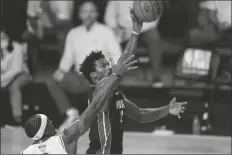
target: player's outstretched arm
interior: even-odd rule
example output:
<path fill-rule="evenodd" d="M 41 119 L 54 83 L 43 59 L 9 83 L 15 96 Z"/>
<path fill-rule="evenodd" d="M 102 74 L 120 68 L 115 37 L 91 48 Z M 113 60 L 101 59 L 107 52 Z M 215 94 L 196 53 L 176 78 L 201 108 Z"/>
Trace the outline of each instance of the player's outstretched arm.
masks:
<path fill-rule="evenodd" d="M 140 108 L 136 105 L 124 97 L 125 110 L 125 114 L 140 123 L 148 123 L 153 122 L 162 118 L 168 115 L 168 114 L 177 115 L 179 116 L 180 113 L 183 113 L 184 107 L 187 103 L 185 102 L 176 102 L 176 100 L 177 99 L 173 98 L 168 105 L 162 107 L 156 108 L 150 108 L 144 109 Z"/>
<path fill-rule="evenodd" d="M 93 120 L 97 114 L 101 109 L 107 102 L 106 102 L 113 93 L 118 86 L 122 78 L 121 78 L 124 74 L 126 72 L 138 68 L 136 67 L 131 67 L 138 61 L 134 60 L 134 56 L 131 56 L 131 57 L 119 64 L 115 65 L 117 67 L 114 67 L 113 72 L 110 76 L 102 82 L 97 85 L 94 92 L 93 99 L 90 105 L 79 118 L 79 119 L 75 121 L 66 128 L 62 134 L 63 139 L 65 143 L 69 143 L 76 140 L 88 130 Z"/>
<path fill-rule="evenodd" d="M 138 40 L 139 34 L 142 28 L 143 24 L 142 22 L 137 19 L 132 9 L 130 7 L 130 12 L 131 18 L 133 22 L 133 30 L 131 34 L 131 36 L 127 44 L 123 54 L 121 56 L 118 61 L 119 62 L 125 61 L 127 59 L 132 55 L 133 55 L 135 50 L 137 47 Z"/>

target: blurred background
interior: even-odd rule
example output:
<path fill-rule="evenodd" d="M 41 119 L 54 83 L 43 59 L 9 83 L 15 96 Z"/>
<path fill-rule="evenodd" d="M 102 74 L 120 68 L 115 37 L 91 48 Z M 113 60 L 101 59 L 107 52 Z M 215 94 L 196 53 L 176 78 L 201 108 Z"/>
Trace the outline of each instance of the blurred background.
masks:
<path fill-rule="evenodd" d="M 1 0 L 1 101 L 0 105 L 1 145 L 2 153 L 12 153 L 21 152 L 27 143 L 16 147 L 13 138 L 22 136 L 21 126 L 23 122 L 35 113 L 45 113 L 58 129 L 66 118 L 72 118 L 82 113 L 87 106 L 87 92 L 80 90 L 72 91 L 64 86 L 65 81 L 57 80 L 59 75 L 65 75 L 60 70 L 72 73 L 79 74 L 77 69 L 82 57 L 87 55 L 89 49 L 100 49 L 108 52 L 112 61 L 118 58 L 123 51 L 129 38 L 132 27 L 128 8 L 133 5 L 133 1 L 121 1 L 95 0 L 90 6 L 84 6 L 86 0 L 53 1 L 43 0 L 38 1 L 18 0 Z M 129 132 L 134 132 L 134 136 L 130 134 L 124 137 L 132 140 L 125 142 L 129 149 L 125 149 L 125 153 L 133 153 L 136 144 L 130 144 L 137 135 L 149 134 L 156 135 L 197 135 L 197 137 L 214 136 L 209 142 L 213 139 L 220 150 L 203 150 L 203 153 L 212 153 L 231 152 L 231 139 L 227 138 L 231 136 L 232 72 L 231 27 L 231 1 L 183 0 L 164 0 L 164 12 L 160 19 L 152 23 L 145 23 L 139 39 L 138 46 L 135 53 L 139 68 L 127 74 L 120 85 L 119 89 L 141 108 L 153 108 L 167 105 L 174 96 L 180 101 L 187 101 L 188 105 L 181 119 L 172 116 L 168 116 L 158 121 L 142 125 L 129 118 L 125 118 L 124 129 Z M 58 100 L 60 90 L 66 94 L 72 106 L 73 113 L 69 115 L 67 111 L 60 110 Z M 150 150 L 150 153 L 167 153 L 166 145 L 171 145 L 179 140 L 183 140 L 181 136 L 171 140 L 163 139 L 163 151 Z M 193 146 L 202 140 L 190 144 L 194 149 L 188 151 L 192 153 L 200 148 Z M 222 150 L 220 137 L 224 137 L 226 142 Z M 92 25 L 95 29 L 86 30 L 82 27 Z M 73 83 L 82 83 L 81 77 L 78 82 L 73 79 L 68 79 Z M 85 141 L 82 145 L 81 150 L 89 144 Z M 145 136 L 144 140 L 152 141 L 151 137 Z M 26 139 L 21 137 L 20 143 Z M 181 153 L 189 153 L 186 149 Z M 156 136 L 153 141 L 159 140 Z M 15 51 L 22 53 L 17 55 Z M 204 146 L 210 148 L 213 146 Z"/>

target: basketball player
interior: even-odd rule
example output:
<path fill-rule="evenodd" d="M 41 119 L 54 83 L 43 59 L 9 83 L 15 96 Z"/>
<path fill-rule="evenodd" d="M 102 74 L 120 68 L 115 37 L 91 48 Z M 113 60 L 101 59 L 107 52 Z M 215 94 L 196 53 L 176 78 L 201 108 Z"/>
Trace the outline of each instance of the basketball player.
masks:
<path fill-rule="evenodd" d="M 77 141 L 79 137 L 85 133 L 89 128 L 93 120 L 104 104 L 108 103 L 110 102 L 106 102 L 108 99 L 110 94 L 112 94 L 117 87 L 122 78 L 123 74 L 128 71 L 136 68 L 136 66 L 132 66 L 138 61 L 134 60 L 134 56 L 132 56 L 121 63 L 115 64 L 112 70 L 113 74 L 112 74 L 107 78 L 98 83 L 94 93 L 93 98 L 91 104 L 79 118 L 70 125 L 60 134 L 57 133 L 51 121 L 47 117 L 46 115 L 40 114 L 35 115 L 30 118 L 26 121 L 25 126 L 25 131 L 28 137 L 32 139 L 35 142 L 20 154 L 67 154 L 66 148 L 74 141 Z"/>
<path fill-rule="evenodd" d="M 168 115 L 169 113 L 175 115 L 179 115 L 184 110 L 184 106 L 187 102 L 174 102 L 176 101 L 175 97 L 167 106 L 151 109 L 142 109 L 138 107 L 133 103 L 127 99 L 125 97 L 122 93 L 116 91 L 111 94 L 109 100 L 106 102 L 111 102 L 104 106 L 99 114 L 98 113 L 91 125 L 89 134 L 90 142 L 89 147 L 86 154 L 122 154 L 123 150 L 122 146 L 123 136 L 123 131 L 121 125 L 123 121 L 123 115 L 124 113 L 130 117 L 141 123 L 149 123 L 155 121 Z M 103 79 L 111 75 L 111 67 L 109 62 L 102 53 L 101 51 L 97 52 L 92 52 L 84 61 L 81 65 L 80 71 L 93 85 L 98 83 Z M 119 60 L 119 62 L 123 61 L 133 54 L 134 50 L 136 47 L 139 33 L 142 27 L 142 22 L 138 21 L 134 14 L 133 10 L 131 8 L 130 12 L 133 23 L 133 29 L 132 34 L 123 54 Z M 89 100 L 92 101 L 92 96 L 90 92 Z"/>

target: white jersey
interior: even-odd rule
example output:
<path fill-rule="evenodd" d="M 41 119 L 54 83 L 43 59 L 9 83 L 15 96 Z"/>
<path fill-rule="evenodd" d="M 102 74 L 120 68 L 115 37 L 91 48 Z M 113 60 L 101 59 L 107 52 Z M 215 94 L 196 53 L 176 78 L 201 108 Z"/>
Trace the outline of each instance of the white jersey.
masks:
<path fill-rule="evenodd" d="M 67 152 L 65 150 L 65 146 L 62 138 L 61 135 L 57 135 L 52 137 L 51 137 L 47 140 L 43 142 L 37 144 L 33 144 L 31 145 L 20 154 L 67 154 Z"/>

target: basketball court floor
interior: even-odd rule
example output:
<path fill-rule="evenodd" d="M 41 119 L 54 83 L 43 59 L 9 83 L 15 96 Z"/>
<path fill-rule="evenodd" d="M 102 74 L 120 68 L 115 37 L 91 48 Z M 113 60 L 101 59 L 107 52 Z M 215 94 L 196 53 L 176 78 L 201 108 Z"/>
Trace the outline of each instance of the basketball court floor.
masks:
<path fill-rule="evenodd" d="M 231 137 L 206 136 L 181 135 L 155 135 L 152 133 L 136 133 L 126 132 L 124 136 L 124 154 L 231 154 Z M 12 129 L 6 128 L 1 128 L 1 154 L 18 154 L 26 148 L 31 142 L 29 139 L 27 139 L 22 128 L 16 128 Z M 78 154 L 84 154 L 88 146 L 89 141 L 88 137 L 88 133 L 87 133 L 79 139 L 78 146 Z"/>

